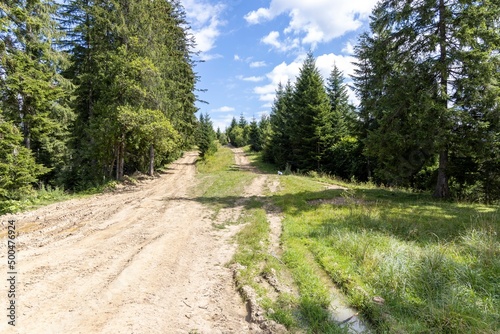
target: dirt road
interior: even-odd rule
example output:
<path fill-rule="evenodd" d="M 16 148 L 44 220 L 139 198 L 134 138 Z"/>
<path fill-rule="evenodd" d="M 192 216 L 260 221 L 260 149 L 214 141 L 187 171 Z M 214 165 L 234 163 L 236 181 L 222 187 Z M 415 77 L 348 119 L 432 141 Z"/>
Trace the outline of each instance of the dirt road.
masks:
<path fill-rule="evenodd" d="M 54 204 L 31 212 L 0 217 L 3 231 L 9 219 L 15 219 L 19 235 L 17 239 L 18 252 L 17 319 L 15 329 L 8 325 L 6 314 L 0 318 L 0 333 L 241 333 L 258 331 L 246 321 L 247 312 L 240 296 L 235 291 L 230 270 L 224 266 L 234 254 L 235 246 L 231 240 L 237 229 L 213 229 L 210 210 L 190 195 L 190 188 L 196 184 L 195 167 L 196 154 L 190 152 L 172 165 L 168 173 L 157 179 L 145 181 L 137 186 L 116 192 Z M 2 237 L 0 260 L 6 276 L 6 238 Z M 7 283 L 2 277 L 1 308 L 5 310 L 7 306 Z"/>

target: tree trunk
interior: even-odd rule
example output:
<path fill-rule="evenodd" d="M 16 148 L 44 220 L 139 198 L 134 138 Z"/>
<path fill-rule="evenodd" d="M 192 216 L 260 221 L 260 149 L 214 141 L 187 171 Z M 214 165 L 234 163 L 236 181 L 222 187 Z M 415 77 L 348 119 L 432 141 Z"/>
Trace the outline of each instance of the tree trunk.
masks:
<path fill-rule="evenodd" d="M 24 145 L 27 149 L 31 149 L 31 133 L 29 124 L 25 122 L 23 125 L 24 144 Z"/>
<path fill-rule="evenodd" d="M 120 178 L 120 173 L 121 165 L 120 167 L 121 159 L 121 155 L 120 157 L 121 151 L 121 143 L 118 143 L 116 151 L 116 180 L 119 180 Z"/>
<path fill-rule="evenodd" d="M 125 145 L 125 135 L 122 135 L 122 137 L 118 145 L 117 162 L 116 179 L 118 180 L 122 180 L 124 175 L 124 165 Z"/>
<path fill-rule="evenodd" d="M 150 161 L 149 162 L 149 175 L 152 176 L 153 176 L 154 172 L 154 157 L 155 153 L 153 144 L 151 144 L 150 148 L 149 157 Z"/>
<path fill-rule="evenodd" d="M 448 110 L 448 81 L 447 46 L 446 15 L 446 7 L 445 0 L 439 0 L 439 20 L 438 24 L 440 53 L 439 61 L 440 69 L 440 102 L 442 106 L 442 110 L 440 112 L 439 119 L 442 119 L 441 124 L 445 124 L 444 120 L 447 116 Z M 439 154 L 439 158 L 438 177 L 434 197 L 441 198 L 447 198 L 450 194 L 448 183 L 447 171 L 448 159 L 448 149 L 442 149 Z M 444 131 L 448 131 L 445 128 Z M 441 145 L 445 145 L 443 142 Z"/>
<path fill-rule="evenodd" d="M 450 196 L 450 189 L 449 191 L 447 172 L 446 172 L 448 161 L 448 150 L 443 150 L 439 155 L 439 161 L 438 176 L 436 188 L 433 196 L 439 198 L 446 198 Z"/>

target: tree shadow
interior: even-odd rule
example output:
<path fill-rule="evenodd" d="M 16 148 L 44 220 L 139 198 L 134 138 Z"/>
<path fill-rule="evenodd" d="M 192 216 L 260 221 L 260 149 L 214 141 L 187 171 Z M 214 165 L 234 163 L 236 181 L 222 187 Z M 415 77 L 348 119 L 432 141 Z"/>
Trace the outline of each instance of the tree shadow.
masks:
<path fill-rule="evenodd" d="M 250 209 L 255 202 L 268 202 L 278 207 L 292 217 L 298 217 L 318 210 L 331 209 L 343 210 L 341 214 L 334 214 L 330 217 L 323 218 L 320 223 L 311 228 L 310 236 L 314 237 L 338 229 L 354 232 L 371 231 L 406 241 L 411 241 L 421 244 L 454 241 L 472 228 L 478 228 L 484 225 L 484 221 L 490 221 L 493 228 L 500 234 L 500 208 L 488 207 L 488 212 L 484 212 L 484 207 L 469 205 L 457 205 L 453 203 L 435 200 L 429 196 L 381 189 L 370 189 L 356 190 L 347 193 L 343 190 L 327 189 L 319 191 L 303 191 L 292 194 L 274 194 L 267 196 L 207 196 L 191 198 L 167 197 L 163 200 L 185 200 L 194 201 L 206 205 L 216 205 L 222 208 L 233 208 L 242 206 L 246 209 Z"/>

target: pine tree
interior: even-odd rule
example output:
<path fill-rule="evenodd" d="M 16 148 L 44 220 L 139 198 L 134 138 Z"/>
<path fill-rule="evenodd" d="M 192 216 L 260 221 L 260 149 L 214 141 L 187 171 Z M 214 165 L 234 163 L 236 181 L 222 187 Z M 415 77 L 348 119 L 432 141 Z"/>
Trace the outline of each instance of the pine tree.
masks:
<path fill-rule="evenodd" d="M 263 154 L 264 159 L 275 164 L 282 169 L 286 168 L 288 164 L 294 164 L 292 160 L 292 148 L 291 135 L 295 124 L 294 120 L 293 105 L 293 88 L 289 80 L 284 88 L 280 82 L 278 85 L 275 98 L 270 117 L 270 137 L 265 146 L 265 150 Z"/>
<path fill-rule="evenodd" d="M 213 128 L 213 124 L 207 112 L 205 115 L 201 114 L 199 121 L 199 129 L 198 140 L 197 144 L 200 152 L 200 155 L 203 159 L 210 155 L 213 155 L 217 150 L 217 146 L 215 142 L 216 140 L 216 134 Z"/>
<path fill-rule="evenodd" d="M 332 125 L 333 140 L 335 141 L 351 133 L 353 129 L 354 121 L 355 116 L 353 112 L 353 107 L 349 102 L 349 98 L 346 84 L 344 83 L 345 79 L 343 74 L 335 64 L 327 80 L 326 90 L 330 103 L 330 114 L 329 121 Z"/>
<path fill-rule="evenodd" d="M 40 176 L 49 171 L 49 169 L 40 164 L 36 163 L 31 151 L 23 145 L 23 137 L 18 128 L 11 123 L 4 120 L 1 109 L 0 110 L 0 213 L 3 213 L 4 209 L 1 203 L 8 200 L 16 200 L 31 193 L 33 184 L 35 184 Z"/>
<path fill-rule="evenodd" d="M 66 75 L 78 84 L 77 97 L 75 106 L 78 116 L 74 134 L 74 182 L 99 182 L 104 178 L 111 178 L 113 173 L 117 179 L 122 178 L 126 170 L 142 170 L 151 172 L 151 167 L 169 159 L 191 143 L 196 122 L 195 91 L 196 77 L 191 59 L 193 42 L 188 32 L 182 5 L 176 1 L 146 0 L 132 2 L 123 0 L 97 1 L 73 0 L 65 7 L 66 28 L 73 32 L 65 44 L 73 57 L 73 65 Z M 143 131 L 144 126 L 125 127 L 121 119 L 132 115 L 141 120 L 153 117 L 155 125 L 165 125 L 163 133 L 170 135 L 168 151 L 153 145 L 163 145 L 157 139 L 151 147 L 148 131 Z"/>
<path fill-rule="evenodd" d="M 262 114 L 261 119 L 258 124 L 259 129 L 261 136 L 261 150 L 264 151 L 263 153 L 263 157 L 264 155 L 268 145 L 271 139 L 272 133 L 270 118 L 267 114 Z"/>
<path fill-rule="evenodd" d="M 394 174 L 388 167 L 398 166 L 397 174 L 406 179 L 430 162 L 431 157 L 438 156 L 437 181 L 434 193 L 435 197 L 448 197 L 450 193 L 448 182 L 454 157 L 471 154 L 473 143 L 491 143 L 485 137 L 488 132 L 469 130 L 486 128 L 482 125 L 490 124 L 485 116 L 495 112 L 491 104 L 482 104 L 479 109 L 470 105 L 466 96 L 475 91 L 486 91 L 487 96 L 498 87 L 494 77 L 498 71 L 493 69 L 498 63 L 498 50 L 499 33 L 498 29 L 499 5 L 492 2 L 468 4 L 452 1 L 440 0 L 436 2 L 422 1 L 406 2 L 402 1 L 382 1 L 375 9 L 371 25 L 373 36 L 362 36 L 358 50 L 360 68 L 357 76 L 358 92 L 362 93 L 362 109 L 369 114 L 375 127 L 368 136 L 367 153 L 376 157 L 382 169 Z M 463 136 L 466 132 L 472 136 L 464 140 Z"/>
<path fill-rule="evenodd" d="M 219 142 L 222 145 L 226 145 L 228 144 L 228 140 L 227 137 L 226 132 L 221 132 L 220 128 L 218 126 L 216 133 L 216 138 Z"/>
<path fill-rule="evenodd" d="M 238 124 L 238 125 L 242 130 L 243 131 L 242 136 L 242 140 L 241 138 L 239 145 L 238 143 L 238 147 L 240 147 L 248 145 L 249 143 L 250 137 L 249 139 L 250 131 L 250 127 L 247 120 L 245 118 L 243 114 L 243 113 L 240 114 L 240 118 Z"/>
<path fill-rule="evenodd" d="M 262 134 L 258 124 L 255 118 L 253 118 L 249 126 L 249 141 L 250 147 L 253 151 L 258 152 L 262 150 Z"/>
<path fill-rule="evenodd" d="M 330 173 L 345 179 L 350 179 L 354 177 L 358 179 L 367 179 L 363 170 L 362 145 L 355 132 L 356 128 L 356 119 L 353 106 L 349 102 L 349 98 L 347 90 L 347 86 L 344 82 L 344 77 L 342 73 L 335 64 L 327 80 L 326 90 L 330 103 L 330 111 L 326 122 L 323 127 L 325 135 L 326 147 L 323 159 L 324 169 Z"/>
<path fill-rule="evenodd" d="M 239 126 L 235 117 L 233 117 L 229 127 L 228 128 L 226 132 L 228 136 L 229 141 L 231 145 L 236 146 L 235 140 L 236 142 L 235 133 L 235 129 Z"/>
<path fill-rule="evenodd" d="M 321 167 L 321 161 L 328 143 L 329 130 L 325 130 L 324 125 L 327 121 L 330 109 L 329 102 L 320 73 L 315 64 L 315 60 L 311 52 L 309 53 L 301 68 L 295 87 L 293 97 L 293 117 L 294 123 L 290 131 L 292 150 L 292 157 L 296 162 L 299 169 L 307 171 L 310 170 L 319 170 Z"/>
<path fill-rule="evenodd" d="M 34 152 L 37 163 L 40 163 L 53 170 L 43 179 L 46 181 L 59 175 L 66 165 L 69 153 L 67 149 L 68 132 L 75 115 L 68 106 L 68 102 L 73 86 L 59 74 L 66 64 L 65 55 L 55 46 L 61 35 L 57 24 L 54 18 L 57 10 L 58 5 L 51 1 L 33 0 L 35 1 L 6 1 L 0 7 L 1 26 L 0 31 L 0 67 L 2 71 L 0 78 L 1 95 L 0 100 L 5 119 L 19 126 L 22 133 L 25 147 Z"/>

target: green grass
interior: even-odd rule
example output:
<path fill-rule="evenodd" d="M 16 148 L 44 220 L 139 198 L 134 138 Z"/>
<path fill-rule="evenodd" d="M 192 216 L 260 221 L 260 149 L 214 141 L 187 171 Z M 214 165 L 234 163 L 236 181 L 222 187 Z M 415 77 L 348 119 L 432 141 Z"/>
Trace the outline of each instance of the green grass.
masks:
<path fill-rule="evenodd" d="M 303 249 L 295 249 L 284 254 L 284 263 L 268 253 L 269 241 L 269 225 L 264 207 L 265 200 L 258 198 L 247 198 L 244 203 L 244 210 L 238 222 L 245 225 L 237 236 L 238 247 L 232 263 L 238 263 L 245 267 L 239 271 L 237 282 L 238 288 L 247 285 L 254 289 L 258 297 L 258 302 L 267 313 L 267 317 L 286 326 L 291 332 L 296 330 L 316 333 L 340 333 L 345 332 L 332 322 L 326 309 L 329 304 L 329 291 L 319 279 L 311 280 L 314 276 L 309 266 L 301 264 L 302 253 Z M 217 209 L 241 199 L 241 194 L 245 185 L 249 183 L 255 174 L 247 172 L 236 171 L 234 167 L 234 158 L 232 152 L 226 148 L 221 148 L 214 156 L 198 162 L 199 180 L 201 184 L 199 188 L 200 196 Z M 279 273 L 289 271 L 298 285 L 300 298 L 288 293 L 281 293 L 275 298 L 271 298 L 269 288 L 259 283 L 266 274 L 273 271 Z M 259 155 L 251 152 L 245 147 L 250 160 L 266 173 L 275 173 L 271 165 L 261 163 L 257 164 Z M 316 182 L 316 186 L 319 190 L 325 186 Z M 224 226 L 215 226 L 215 228 L 224 228 Z"/>
<path fill-rule="evenodd" d="M 6 200 L 0 201 L 0 214 L 14 213 L 27 210 L 36 208 L 42 206 L 71 199 L 77 197 L 84 196 L 79 194 L 72 194 L 65 191 L 61 188 L 55 187 L 53 188 L 49 186 L 42 186 L 41 189 L 35 191 L 30 195 L 18 200 Z"/>
<path fill-rule="evenodd" d="M 270 290 L 257 282 L 262 281 L 267 274 L 273 272 L 281 273 L 287 270 L 283 263 L 273 256 L 268 253 L 269 239 L 269 224 L 267 220 L 266 212 L 263 207 L 263 203 L 259 199 L 251 198 L 246 204 L 246 209 L 244 214 L 240 218 L 240 223 L 246 224 L 237 236 L 238 247 L 231 263 L 237 263 L 243 266 L 239 273 L 236 284 L 240 288 L 247 285 L 253 288 L 258 297 L 258 301 L 261 306 L 267 313 L 268 318 L 286 326 L 290 330 L 295 330 L 303 326 L 301 320 L 298 316 L 300 301 L 294 296 L 288 293 L 282 293 L 274 300 L 269 296 Z"/>
<path fill-rule="evenodd" d="M 237 201 L 241 200 L 241 195 L 246 185 L 250 183 L 255 176 L 254 174 L 247 172 L 242 172 L 237 169 L 235 165 L 234 155 L 230 149 L 226 147 L 219 147 L 218 151 L 213 155 L 203 159 L 199 159 L 197 163 L 197 173 L 198 184 L 194 194 L 201 202 L 211 205 L 214 209 L 216 215 L 221 208 L 234 206 Z"/>
<path fill-rule="evenodd" d="M 242 148 L 249 160 L 252 164 L 253 165 L 259 169 L 259 171 L 264 173 L 271 174 L 277 174 L 278 169 L 277 169 L 275 165 L 265 162 L 262 161 L 261 157 L 261 153 L 252 151 L 249 146 L 246 146 Z"/>
<path fill-rule="evenodd" d="M 296 274 L 295 278 L 300 285 L 315 285 L 317 281 L 313 272 L 314 265 L 309 263 L 311 257 L 347 295 L 351 304 L 361 310 L 379 332 L 392 333 L 492 333 L 500 332 L 500 242 L 498 237 L 500 230 L 500 209 L 492 206 L 436 201 L 427 195 L 388 189 L 379 189 L 372 186 L 357 185 L 347 192 L 336 190 L 324 190 L 315 178 L 290 175 L 281 178 L 283 190 L 274 197 L 274 202 L 285 212 L 283 242 L 286 250 L 285 259 L 291 269 L 300 268 L 307 274 Z M 339 198 L 344 197 L 342 205 L 323 202 L 311 204 L 310 200 Z M 382 306 L 372 301 L 375 296 L 383 297 L 385 301 Z M 323 295 L 314 296 L 324 306 Z"/>

